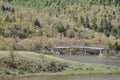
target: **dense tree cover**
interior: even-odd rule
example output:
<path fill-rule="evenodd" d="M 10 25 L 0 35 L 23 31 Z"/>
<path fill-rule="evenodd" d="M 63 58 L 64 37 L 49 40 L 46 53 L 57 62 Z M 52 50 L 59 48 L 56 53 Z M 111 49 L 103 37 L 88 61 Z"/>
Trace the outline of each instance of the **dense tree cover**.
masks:
<path fill-rule="evenodd" d="M 92 0 L 91 4 L 97 4 L 100 5 L 98 4 L 109 5 L 120 6 L 120 1 L 118 0 Z"/>
<path fill-rule="evenodd" d="M 75 1 L 71 0 L 66 0 L 68 1 L 64 0 L 45 0 L 47 1 L 41 0 L 41 2 L 37 0 L 34 0 L 36 2 L 45 3 L 42 5 L 49 6 L 53 4 L 51 3 L 56 3 L 58 5 L 62 4 L 60 3 L 68 4 L 72 4 L 76 3 L 74 4 L 78 3 L 79 4 L 81 2 L 87 2 L 93 4 L 102 4 L 106 5 L 104 4 L 109 5 L 119 5 L 120 4 L 119 0 L 73 0 Z M 33 0 L 20 0 L 22 1 L 14 0 L 5 0 L 3 1 L 12 2 L 16 2 L 14 1 L 19 2 L 32 2 Z"/>
<path fill-rule="evenodd" d="M 65 16 L 68 15 L 70 15 L 70 19 L 72 19 L 74 23 L 75 22 L 79 24 L 78 26 L 80 26 L 79 22 L 86 28 L 88 28 L 99 32 L 103 32 L 105 35 L 109 37 L 110 35 L 117 36 L 117 38 L 120 34 L 119 33 L 119 25 L 114 25 L 112 22 L 112 20 L 114 20 L 116 16 L 117 15 L 115 11 L 112 11 L 112 14 L 107 11 L 106 12 L 106 13 L 101 16 L 103 16 L 99 22 L 99 24 L 98 25 L 97 19 L 99 19 L 99 17 L 96 18 L 96 14 L 92 15 L 94 16 L 92 20 L 91 19 L 90 14 L 87 14 L 86 10 L 88 10 L 88 13 L 90 9 L 91 10 L 90 6 L 91 7 L 93 5 L 104 5 L 119 6 L 120 3 L 119 0 L 73 0 L 75 1 L 71 0 L 39 0 L 41 1 L 37 0 L 4 0 L 4 1 L 11 3 L 15 5 L 19 5 L 22 6 L 35 8 L 39 10 L 44 9 L 44 10 L 48 9 L 47 10 L 50 15 L 53 14 L 51 15 L 56 15 L 56 17 L 59 17 L 62 13 L 63 11 Z M 6 13 L 8 11 L 12 13 L 13 14 L 15 13 L 15 9 L 13 7 L 9 6 L 2 5 L 1 8 L 2 11 Z M 9 23 L 16 22 L 16 20 L 15 15 L 12 16 L 6 15 L 5 18 L 6 23 Z M 42 26 L 39 20 L 35 19 L 33 22 L 33 25 L 36 27 L 42 27 Z M 61 32 L 59 33 L 66 31 L 64 28 L 65 27 L 58 27 L 58 32 Z M 82 11 L 84 10 L 86 15 L 80 15 L 80 20 L 79 18 L 78 11 Z M 68 7 L 72 7 L 72 10 L 68 9 Z M 21 18 L 22 20 L 22 16 L 21 14 Z M 101 10 L 99 9 L 98 9 L 99 11 Z M 63 23 L 60 24 L 63 25 Z M 118 21 L 119 23 L 119 18 Z M 81 8 L 83 9 L 80 9 Z"/>
<path fill-rule="evenodd" d="M 73 0 L 75 1 L 71 0 L 2 0 L 5 1 L 15 4 L 18 3 L 16 4 L 23 5 L 29 7 L 41 8 L 42 7 L 49 7 L 55 5 L 57 5 L 61 7 L 64 7 L 68 5 L 75 5 L 73 4 L 78 5 L 82 5 L 83 7 L 84 4 L 89 5 L 89 4 L 92 5 L 107 5 L 120 6 L 120 1 L 118 0 Z"/>
<path fill-rule="evenodd" d="M 112 56 L 117 55 L 118 57 L 120 50 L 120 42 L 117 41 L 113 44 L 109 43 L 108 45 L 107 52 L 108 54 L 106 55 L 114 55 Z"/>
<path fill-rule="evenodd" d="M 88 16 L 87 15 L 86 20 L 84 20 L 86 19 L 81 16 L 80 20 L 81 24 L 87 28 L 94 30 L 98 32 L 103 33 L 107 36 L 109 37 L 111 35 L 118 37 L 117 36 L 119 37 L 120 33 L 119 35 L 119 24 L 118 26 L 114 26 L 111 22 L 112 21 L 108 20 L 105 18 L 100 21 L 100 25 L 97 24 L 97 20 L 96 17 L 94 17 L 91 25 L 90 24 Z"/>
<path fill-rule="evenodd" d="M 109 37 L 113 36 L 117 39 L 119 39 L 120 35 L 120 19 L 119 15 L 120 7 L 120 1 L 118 0 L 0 0 L 1 1 L 0 8 L 0 18 L 1 22 L 0 23 L 0 36 L 4 37 L 5 38 L 12 38 L 14 39 L 16 43 L 14 43 L 14 49 L 19 50 L 40 50 L 42 43 L 37 43 L 41 45 L 40 46 L 32 40 L 28 41 L 33 37 L 52 38 L 56 39 L 57 38 L 62 38 L 83 39 L 89 40 L 89 43 L 96 44 L 101 44 L 102 41 L 103 40 L 95 37 L 98 36 L 95 32 L 99 33 L 103 36 L 106 35 L 106 40 L 108 36 Z M 22 48 L 25 41 L 29 42 L 31 48 L 27 49 L 28 44 Z M 51 45 L 51 41 L 48 41 L 49 45 Z M 88 42 L 84 42 L 85 45 Z M 44 45 L 48 47 L 48 44 Z M 4 47 L 0 48 L 1 49 L 3 48 L 7 49 Z M 24 39 L 28 39 L 24 41 L 23 42 Z M 96 40 L 96 42 L 91 40 Z M 1 45 L 6 45 L 4 44 L 0 44 Z M 104 34 L 104 35 L 101 34 L 105 33 Z M 104 39 L 103 42 L 105 41 Z"/>

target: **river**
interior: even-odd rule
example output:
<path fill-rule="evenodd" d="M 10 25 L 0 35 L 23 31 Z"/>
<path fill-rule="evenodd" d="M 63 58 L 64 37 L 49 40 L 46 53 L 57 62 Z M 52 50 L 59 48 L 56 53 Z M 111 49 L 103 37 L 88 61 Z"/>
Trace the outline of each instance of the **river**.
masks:
<path fill-rule="evenodd" d="M 75 61 L 81 62 L 92 63 L 98 63 L 96 64 L 100 63 L 98 64 L 104 64 L 113 66 L 117 66 L 120 67 L 120 59 L 116 59 L 106 58 L 94 56 L 90 56 L 86 55 L 88 56 L 75 55 L 71 56 L 67 55 L 55 55 L 55 57 L 57 57 L 70 60 Z"/>
<path fill-rule="evenodd" d="M 117 59 L 105 58 L 94 56 L 90 56 L 86 55 L 88 56 L 75 55 L 71 56 L 65 55 L 54 55 L 57 57 L 64 59 L 66 59 L 74 61 L 82 62 L 91 63 L 104 64 L 113 66 L 117 66 L 120 67 L 120 59 Z M 51 80 L 120 80 L 120 75 L 101 75 L 99 76 L 94 76 L 84 77 L 78 76 L 72 77 L 68 77 L 53 79 L 48 79 Z"/>
<path fill-rule="evenodd" d="M 59 78 L 55 79 L 57 78 L 53 79 L 48 79 L 51 80 L 120 80 L 120 76 L 116 75 L 118 76 L 114 75 L 109 76 L 111 75 L 107 76 L 93 76 L 89 77 L 91 76 L 87 77 L 76 76 L 74 77 L 65 77 L 61 79 Z"/>
<path fill-rule="evenodd" d="M 50 77 L 45 76 L 47 77 L 43 76 L 44 77 L 38 76 L 24 77 L 19 78 L 5 79 L 3 80 L 120 80 L 120 76 L 118 75 L 112 74 L 114 75 L 110 74 L 112 75 L 99 75 L 85 76 L 80 76 L 76 75 L 75 77 L 75 75 L 71 76 L 56 76 L 51 77 L 49 76 Z"/>

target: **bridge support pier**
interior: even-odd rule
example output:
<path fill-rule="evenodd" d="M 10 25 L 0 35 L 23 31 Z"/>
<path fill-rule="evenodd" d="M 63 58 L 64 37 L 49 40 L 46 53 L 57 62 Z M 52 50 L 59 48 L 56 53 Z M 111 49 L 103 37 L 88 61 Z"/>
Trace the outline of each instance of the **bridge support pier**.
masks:
<path fill-rule="evenodd" d="M 52 52 L 54 56 L 55 51 L 54 53 L 54 48 L 52 48 Z"/>
<path fill-rule="evenodd" d="M 102 53 L 102 50 L 100 48 L 100 52 L 99 54 L 101 57 Z"/>
<path fill-rule="evenodd" d="M 60 55 L 59 49 L 57 47 L 54 51 L 54 47 L 52 50 L 53 55 Z"/>
<path fill-rule="evenodd" d="M 70 57 L 72 54 L 72 50 L 70 48 Z"/>
<path fill-rule="evenodd" d="M 86 56 L 87 52 L 85 48 L 85 53 L 84 53 Z"/>

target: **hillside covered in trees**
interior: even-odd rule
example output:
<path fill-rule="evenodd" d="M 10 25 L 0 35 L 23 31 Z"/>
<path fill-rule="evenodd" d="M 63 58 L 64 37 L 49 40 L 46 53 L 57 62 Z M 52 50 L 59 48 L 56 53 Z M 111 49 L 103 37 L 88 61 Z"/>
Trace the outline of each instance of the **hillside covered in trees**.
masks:
<path fill-rule="evenodd" d="M 20 50 L 41 51 L 50 51 L 51 46 L 62 45 L 101 45 L 105 47 L 106 47 L 106 52 L 110 54 L 117 53 L 119 53 L 120 47 L 120 1 L 118 0 L 0 0 L 0 49 L 3 50 L 7 50 L 11 49 L 16 50 Z"/>

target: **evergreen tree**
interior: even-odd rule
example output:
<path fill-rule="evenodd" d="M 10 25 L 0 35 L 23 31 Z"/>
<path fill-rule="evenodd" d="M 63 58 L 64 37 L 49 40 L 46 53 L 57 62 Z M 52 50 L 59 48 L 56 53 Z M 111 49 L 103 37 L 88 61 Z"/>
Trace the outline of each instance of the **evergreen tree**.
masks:
<path fill-rule="evenodd" d="M 95 16 L 93 20 L 92 19 L 92 24 L 91 29 L 95 30 L 96 32 L 97 26 L 97 18 Z"/>
<path fill-rule="evenodd" d="M 86 16 L 86 20 L 85 27 L 90 28 L 89 20 L 88 16 Z"/>
<path fill-rule="evenodd" d="M 120 51 L 120 46 L 117 41 L 116 43 L 115 41 L 115 45 L 114 43 L 113 47 L 116 51 Z"/>
<path fill-rule="evenodd" d="M 113 26 L 110 20 L 108 23 L 108 29 L 106 30 L 110 31 L 111 31 L 111 30 Z"/>
<path fill-rule="evenodd" d="M 40 23 L 37 18 L 34 22 L 34 26 L 37 27 L 41 27 Z"/>
<path fill-rule="evenodd" d="M 119 37 L 120 35 L 120 24 L 117 29 L 118 35 Z"/>
<path fill-rule="evenodd" d="M 82 16 L 80 16 L 80 22 L 84 27 L 85 25 L 84 17 Z"/>
<path fill-rule="evenodd" d="M 4 5 L 1 6 L 2 11 L 5 11 L 6 9 Z"/>
<path fill-rule="evenodd" d="M 64 33 L 67 29 L 68 26 L 64 26 L 60 21 L 56 26 L 58 32 L 60 33 Z"/>
<path fill-rule="evenodd" d="M 110 36 L 110 32 L 108 31 L 106 31 L 105 34 L 108 38 Z"/>
<path fill-rule="evenodd" d="M 112 35 L 115 36 L 117 35 L 117 30 L 114 26 L 111 31 Z"/>

